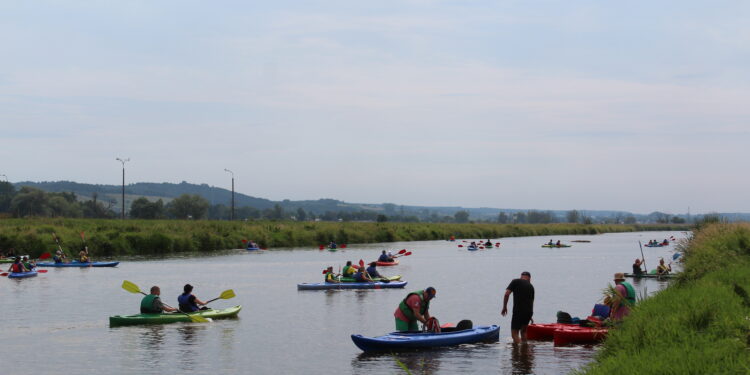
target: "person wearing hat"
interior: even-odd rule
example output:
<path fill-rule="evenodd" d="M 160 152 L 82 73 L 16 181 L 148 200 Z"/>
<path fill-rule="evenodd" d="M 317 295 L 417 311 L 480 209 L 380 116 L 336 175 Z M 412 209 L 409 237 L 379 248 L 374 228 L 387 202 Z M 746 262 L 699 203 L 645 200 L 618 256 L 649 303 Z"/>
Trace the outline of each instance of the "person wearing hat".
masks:
<path fill-rule="evenodd" d="M 54 263 L 58 264 L 63 263 L 63 261 L 66 257 L 64 253 L 60 250 L 58 250 L 57 249 L 56 254 L 53 258 Z"/>
<path fill-rule="evenodd" d="M 178 296 L 179 310 L 183 312 L 192 312 L 207 309 L 205 306 L 207 303 L 200 300 L 192 294 L 193 286 L 187 283 L 184 287 L 184 293 Z M 202 305 L 205 307 L 201 308 L 197 305 Z"/>
<path fill-rule="evenodd" d="M 533 323 L 533 308 L 535 293 L 534 288 L 530 281 L 531 277 L 529 271 L 523 271 L 520 278 L 512 280 L 506 289 L 503 300 L 503 307 L 501 313 L 502 317 L 507 315 L 507 305 L 509 300 L 509 296 L 513 293 L 513 313 L 511 323 L 511 333 L 515 344 L 516 343 L 526 342 L 526 330 L 530 322 Z"/>
<path fill-rule="evenodd" d="M 659 264 L 656 269 L 658 275 L 660 276 L 668 274 L 671 272 L 671 262 L 669 265 L 665 265 L 665 262 L 663 258 L 660 258 Z"/>
<path fill-rule="evenodd" d="M 635 296 L 636 294 L 633 286 L 629 283 L 625 281 L 624 273 L 614 273 L 615 291 L 618 295 L 611 302 L 611 312 L 610 316 L 612 320 L 619 321 L 629 314 L 630 308 L 636 303 Z"/>
<path fill-rule="evenodd" d="M 409 293 L 401 302 L 394 313 L 396 329 L 398 331 L 419 331 L 417 321 L 426 324 L 431 317 L 429 311 L 429 307 L 430 301 L 436 296 L 436 290 L 432 286 L 428 288 Z"/>

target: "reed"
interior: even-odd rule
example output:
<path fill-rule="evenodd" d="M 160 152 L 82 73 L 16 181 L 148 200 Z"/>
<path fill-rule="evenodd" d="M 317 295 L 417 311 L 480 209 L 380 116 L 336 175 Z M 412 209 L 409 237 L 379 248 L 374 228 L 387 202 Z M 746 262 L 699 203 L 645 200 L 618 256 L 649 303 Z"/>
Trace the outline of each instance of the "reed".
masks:
<path fill-rule="evenodd" d="M 597 374 L 750 374 L 750 296 L 750 224 L 714 224 L 702 228 L 684 249 L 685 255 L 684 271 L 675 284 L 638 304 L 618 329 L 611 331 L 595 361 L 577 373 Z"/>
<path fill-rule="evenodd" d="M 33 219 L 0 219 L 0 252 L 14 247 L 15 252 L 35 256 L 57 249 L 52 237 L 53 232 L 60 238 L 62 247 L 69 253 L 77 252 L 82 244 L 80 232 L 85 232 L 87 246 L 98 256 L 167 254 L 181 252 L 208 252 L 219 250 L 242 248 L 242 239 L 253 240 L 263 247 L 270 248 L 308 247 L 312 249 L 332 241 L 349 244 L 405 241 L 444 240 L 452 235 L 459 239 L 494 239 L 506 237 L 576 234 L 591 234 L 648 230 L 662 230 L 685 229 L 685 226 L 655 225 L 650 226 L 605 224 L 597 225 L 567 224 L 503 224 L 473 223 L 465 224 L 431 223 L 319 222 L 267 221 L 233 222 L 225 221 L 135 220 L 37 218 Z"/>

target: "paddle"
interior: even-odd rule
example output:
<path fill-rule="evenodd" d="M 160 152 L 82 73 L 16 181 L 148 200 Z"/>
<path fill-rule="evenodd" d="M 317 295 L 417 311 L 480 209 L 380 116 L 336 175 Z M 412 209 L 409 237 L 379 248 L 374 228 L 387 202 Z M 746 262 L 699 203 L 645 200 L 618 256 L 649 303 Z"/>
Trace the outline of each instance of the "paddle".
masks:
<path fill-rule="evenodd" d="M 52 232 L 53 239 L 54 239 L 58 247 L 58 250 L 62 253 L 64 253 L 59 242 L 58 238 L 54 232 Z"/>
<path fill-rule="evenodd" d="M 38 259 L 42 260 L 45 259 L 52 257 L 50 256 L 52 255 L 48 252 L 41 254 Z"/>
<path fill-rule="evenodd" d="M 459 243 L 458 247 L 461 248 L 464 246 L 460 244 Z"/>
<path fill-rule="evenodd" d="M 216 300 L 221 299 L 230 299 L 235 297 L 236 296 L 233 290 L 231 289 L 223 291 L 219 297 L 212 299 L 206 302 L 206 304 L 207 304 Z"/>
<path fill-rule="evenodd" d="M 319 250 L 324 250 L 325 246 L 326 245 L 319 245 Z"/>
<path fill-rule="evenodd" d="M 404 254 L 394 256 L 394 258 L 406 256 L 408 256 L 412 254 L 412 252 L 407 252 L 403 253 Z"/>
<path fill-rule="evenodd" d="M 639 239 L 639 246 L 642 256 L 643 263 L 645 271 L 646 270 L 648 270 L 648 269 L 645 263 L 645 257 L 643 253 L 641 241 Z"/>
<path fill-rule="evenodd" d="M 148 295 L 141 291 L 137 285 L 127 280 L 123 280 L 122 288 L 129 292 L 137 294 L 139 293 L 144 295 Z M 212 321 L 208 319 L 196 314 L 191 315 L 178 310 L 176 311 L 189 317 L 192 322 L 201 323 L 206 323 Z M 170 305 L 164 304 L 166 306 L 172 308 Z"/>

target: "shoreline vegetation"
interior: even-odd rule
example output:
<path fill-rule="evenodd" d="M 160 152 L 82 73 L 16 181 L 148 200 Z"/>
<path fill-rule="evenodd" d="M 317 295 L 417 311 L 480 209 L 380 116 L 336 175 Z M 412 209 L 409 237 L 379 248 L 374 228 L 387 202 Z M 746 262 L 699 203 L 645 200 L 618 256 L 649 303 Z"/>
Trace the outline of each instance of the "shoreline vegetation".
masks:
<path fill-rule="evenodd" d="M 81 232 L 85 233 L 86 243 L 94 256 L 101 257 L 147 255 L 161 255 L 192 252 L 207 253 L 214 251 L 243 248 L 242 239 L 254 241 L 264 248 L 308 247 L 313 250 L 332 241 L 342 244 L 437 240 L 447 240 L 451 235 L 458 239 L 479 239 L 530 236 L 565 235 L 588 235 L 617 232 L 691 230 L 692 226 L 681 224 L 558 224 L 416 223 L 257 221 L 146 220 L 79 219 L 57 218 L 33 218 L 29 219 L 0 219 L 0 253 L 13 247 L 15 253 L 36 257 L 45 252 L 54 252 L 57 248 L 52 232 L 60 239 L 60 244 L 68 255 L 76 254 L 82 246 Z"/>
<path fill-rule="evenodd" d="M 750 260 L 750 223 L 732 224 L 710 224 L 696 230 L 692 239 L 680 249 L 684 254 L 684 270 L 671 286 L 638 304 L 619 329 L 610 332 L 594 362 L 574 373 L 584 374 L 750 374 Z"/>

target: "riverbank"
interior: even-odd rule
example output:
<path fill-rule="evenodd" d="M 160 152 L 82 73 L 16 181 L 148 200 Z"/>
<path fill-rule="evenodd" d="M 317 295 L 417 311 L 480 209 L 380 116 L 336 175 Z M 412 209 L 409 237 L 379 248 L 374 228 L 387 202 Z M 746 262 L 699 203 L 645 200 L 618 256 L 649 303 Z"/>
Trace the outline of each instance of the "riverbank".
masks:
<path fill-rule="evenodd" d="M 56 233 L 62 247 L 69 255 L 81 248 L 84 238 L 90 250 L 98 256 L 166 254 L 185 252 L 209 252 L 217 250 L 243 248 L 243 240 L 254 240 L 263 248 L 304 247 L 316 248 L 333 240 L 339 244 L 439 240 L 454 236 L 458 239 L 479 239 L 530 236 L 592 234 L 641 231 L 688 230 L 688 225 L 628 225 L 606 224 L 594 225 L 572 224 L 498 224 L 476 223 L 461 224 L 441 223 L 405 223 L 253 221 L 249 222 L 156 220 L 49 219 L 0 219 L 0 252 L 13 248 L 16 254 L 27 254 L 35 256 L 58 249 L 51 233 Z"/>
<path fill-rule="evenodd" d="M 611 332 L 595 361 L 580 373 L 587 374 L 745 374 L 750 373 L 750 291 L 750 223 L 738 224 L 714 224 L 698 230 L 684 251 L 685 255 L 684 271 L 672 286 L 639 304 L 619 329 Z"/>

